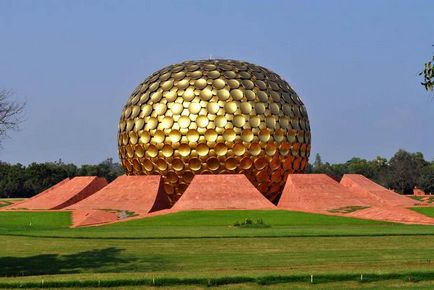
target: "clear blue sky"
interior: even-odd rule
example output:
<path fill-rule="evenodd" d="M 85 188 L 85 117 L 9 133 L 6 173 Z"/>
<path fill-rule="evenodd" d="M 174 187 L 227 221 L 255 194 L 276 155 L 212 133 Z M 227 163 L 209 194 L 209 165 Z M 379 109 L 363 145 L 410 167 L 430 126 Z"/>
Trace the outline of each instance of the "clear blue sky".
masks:
<path fill-rule="evenodd" d="M 428 160 L 434 159 L 434 93 L 427 93 L 419 84 L 421 79 L 417 74 L 434 53 L 434 1 L 176 1 L 0 1 L 0 87 L 14 91 L 16 99 L 27 101 L 26 118 L 19 132 L 12 132 L 0 151 L 0 161 L 24 163 L 61 160 L 78 164 L 99 162 L 108 157 L 118 160 L 116 139 L 117 123 L 123 106 L 135 86 L 151 73 L 167 65 L 191 59 L 218 58 L 241 59 L 268 67 L 286 79 L 300 95 L 307 108 L 311 123 L 313 154 L 319 152 L 327 162 L 344 162 L 354 156 L 371 159 L 378 155 L 389 158 L 400 148 L 412 151 L 422 151 Z"/>

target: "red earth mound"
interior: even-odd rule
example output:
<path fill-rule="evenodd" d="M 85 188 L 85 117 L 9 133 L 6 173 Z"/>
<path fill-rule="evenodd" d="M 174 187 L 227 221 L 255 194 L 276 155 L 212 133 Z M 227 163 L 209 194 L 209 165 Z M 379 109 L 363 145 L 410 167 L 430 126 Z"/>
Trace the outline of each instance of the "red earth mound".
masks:
<path fill-rule="evenodd" d="M 377 201 L 379 205 L 394 206 L 399 206 L 410 207 L 415 205 L 416 201 L 406 196 L 400 195 L 393 191 L 387 189 L 365 177 L 359 174 L 345 174 L 339 183 L 347 188 L 352 191 L 371 198 Z"/>
<path fill-rule="evenodd" d="M 169 207 L 169 202 L 162 189 L 161 177 L 156 175 L 150 176 L 128 176 L 124 175 L 119 177 L 104 188 L 88 198 L 69 207 L 68 209 L 87 210 L 93 210 L 97 209 L 121 211 L 128 211 L 137 214 L 146 214 L 157 210 L 164 209 Z"/>
<path fill-rule="evenodd" d="M 358 187 L 346 187 L 338 183 L 331 178 L 324 174 L 290 174 L 288 178 L 280 200 L 277 207 L 294 210 L 316 213 L 350 216 L 359 218 L 403 223 L 434 224 L 434 219 L 428 217 L 408 209 L 404 208 L 406 197 L 397 196 L 390 196 L 399 194 L 384 189 L 380 191 L 381 187 L 369 180 L 367 184 L 368 188 L 364 188 L 363 184 Z M 372 192 L 366 191 L 373 188 L 377 191 Z M 410 205 L 415 204 L 410 198 Z M 356 176 L 356 180 L 362 179 Z"/>
<path fill-rule="evenodd" d="M 72 221 L 73 227 L 90 226 L 104 224 L 118 221 L 118 215 L 116 212 L 100 210 L 77 210 L 72 212 Z"/>
<path fill-rule="evenodd" d="M 348 215 L 357 218 L 377 220 L 393 222 L 411 224 L 421 224 L 434 225 L 434 219 L 418 213 L 409 209 L 401 207 L 395 207 L 381 206 L 383 207 L 376 206 L 352 212 Z"/>
<path fill-rule="evenodd" d="M 117 222 L 117 221 L 169 213 L 185 210 L 209 210 L 238 209 L 243 210 L 276 209 L 276 207 L 255 188 L 243 174 L 196 175 L 187 189 L 173 207 L 169 209 L 169 201 L 163 190 L 160 176 L 121 176 L 108 185 L 104 178 L 92 177 L 76 177 L 70 180 L 66 179 L 52 187 L 27 200 L 5 207 L 6 210 L 17 210 L 21 209 L 36 210 L 59 209 L 72 210 L 73 226 L 86 226 Z M 361 175 L 351 174 L 345 175 L 339 183 L 324 174 L 290 174 L 277 207 L 284 209 L 326 214 L 404 223 L 434 224 L 434 219 L 430 218 L 406 208 L 415 205 L 417 201 L 384 188 Z"/>
<path fill-rule="evenodd" d="M 328 211 L 350 206 L 369 206 L 370 204 L 369 200 L 363 196 L 355 195 L 347 189 L 325 174 L 290 174 L 287 179 L 286 184 L 278 204 L 278 207 L 290 209 L 294 209 L 316 211 Z"/>
<path fill-rule="evenodd" d="M 22 202 L 16 203 L 4 209 L 8 210 L 24 209 L 31 210 L 38 210 L 61 209 L 71 205 L 84 199 L 96 192 L 107 185 L 107 181 L 103 178 L 92 176 L 87 176 L 83 177 L 75 177 L 71 179 L 66 179 L 62 181 L 50 188 L 33 197 Z"/>
<path fill-rule="evenodd" d="M 3 210 L 16 209 L 20 207 L 16 205 L 24 204 L 23 203 L 31 201 L 42 196 L 55 189 L 59 186 L 69 181 L 70 179 L 71 178 L 66 178 L 61 181 L 47 189 L 36 195 L 30 198 L 26 199 L 22 201 L 17 202 L 7 207 L 3 208 Z"/>
<path fill-rule="evenodd" d="M 413 193 L 414 196 L 425 196 L 427 195 L 423 190 L 418 188 L 414 188 Z"/>
<path fill-rule="evenodd" d="M 206 175 L 196 175 L 184 193 L 172 208 L 173 211 L 190 210 L 209 210 L 238 209 L 252 210 L 259 209 L 273 209 L 276 207 L 258 191 L 243 174 L 210 174 Z"/>

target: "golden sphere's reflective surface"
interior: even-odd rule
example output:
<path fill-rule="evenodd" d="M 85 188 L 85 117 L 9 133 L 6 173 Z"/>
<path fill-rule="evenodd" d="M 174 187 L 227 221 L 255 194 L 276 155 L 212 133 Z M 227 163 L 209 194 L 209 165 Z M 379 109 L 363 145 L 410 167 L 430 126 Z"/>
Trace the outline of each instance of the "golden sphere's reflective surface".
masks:
<path fill-rule="evenodd" d="M 244 173 L 255 186 L 271 201 L 275 201 L 279 196 L 288 174 L 303 171 L 307 164 L 310 151 L 310 128 L 306 110 L 301 100 L 288 84 L 276 74 L 265 68 L 249 63 L 231 60 L 204 60 L 186 62 L 166 67 L 150 76 L 135 89 L 124 108 L 120 119 L 118 141 L 120 159 L 127 175 L 161 174 L 164 181 L 164 188 L 173 203 L 180 197 L 195 174 L 224 173 Z"/>

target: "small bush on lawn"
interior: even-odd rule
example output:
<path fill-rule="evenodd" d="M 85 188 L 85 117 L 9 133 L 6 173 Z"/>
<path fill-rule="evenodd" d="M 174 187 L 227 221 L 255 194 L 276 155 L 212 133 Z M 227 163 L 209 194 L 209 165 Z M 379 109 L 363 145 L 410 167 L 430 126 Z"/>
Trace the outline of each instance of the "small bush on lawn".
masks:
<path fill-rule="evenodd" d="M 234 227 L 243 228 L 270 228 L 271 226 L 267 224 L 266 225 L 262 219 L 253 220 L 248 218 L 247 217 L 244 221 L 240 222 L 238 221 L 233 224 Z"/>

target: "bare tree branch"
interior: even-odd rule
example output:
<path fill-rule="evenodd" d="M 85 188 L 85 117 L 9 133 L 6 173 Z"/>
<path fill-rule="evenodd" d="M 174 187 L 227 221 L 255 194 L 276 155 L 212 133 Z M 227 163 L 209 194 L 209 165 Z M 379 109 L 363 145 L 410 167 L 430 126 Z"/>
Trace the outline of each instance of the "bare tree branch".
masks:
<path fill-rule="evenodd" d="M 0 141 L 6 136 L 8 131 L 13 130 L 17 130 L 20 124 L 23 120 L 23 116 L 25 105 L 25 103 L 19 103 L 9 100 L 9 98 L 12 94 L 8 91 L 3 89 L 0 92 Z"/>

